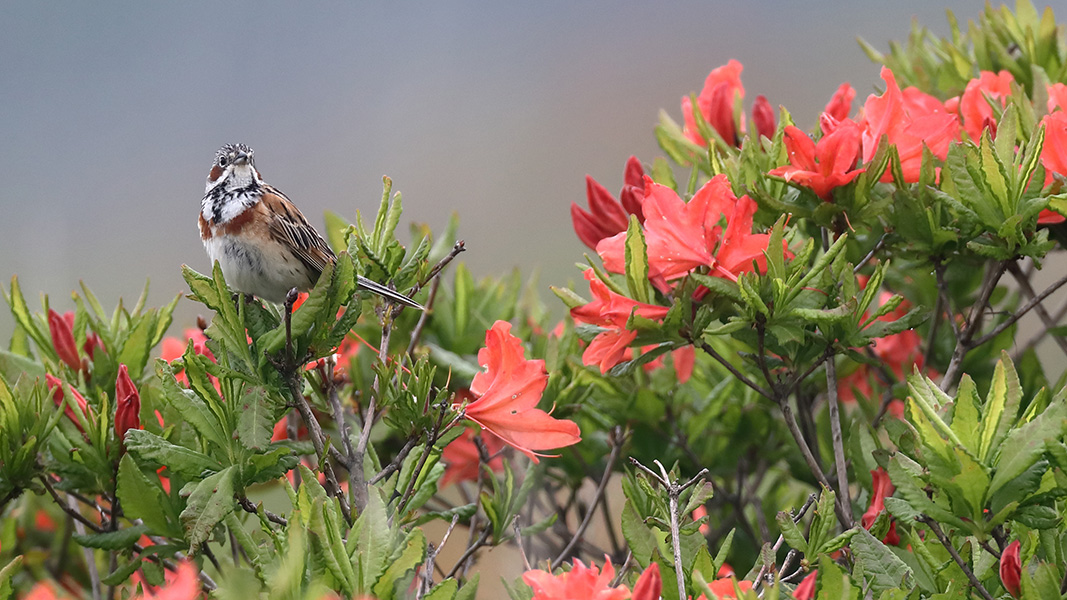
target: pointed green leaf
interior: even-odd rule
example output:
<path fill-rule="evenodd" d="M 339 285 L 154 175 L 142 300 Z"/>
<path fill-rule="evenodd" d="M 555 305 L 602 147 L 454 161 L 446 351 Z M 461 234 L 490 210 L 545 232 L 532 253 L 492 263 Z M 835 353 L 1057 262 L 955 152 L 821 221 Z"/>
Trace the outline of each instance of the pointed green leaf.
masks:
<path fill-rule="evenodd" d="M 234 478 L 238 468 L 231 466 L 208 477 L 197 484 L 190 495 L 185 509 L 180 516 L 190 547 L 190 552 L 196 553 L 202 544 L 208 540 L 214 527 L 227 515 L 234 510 Z"/>

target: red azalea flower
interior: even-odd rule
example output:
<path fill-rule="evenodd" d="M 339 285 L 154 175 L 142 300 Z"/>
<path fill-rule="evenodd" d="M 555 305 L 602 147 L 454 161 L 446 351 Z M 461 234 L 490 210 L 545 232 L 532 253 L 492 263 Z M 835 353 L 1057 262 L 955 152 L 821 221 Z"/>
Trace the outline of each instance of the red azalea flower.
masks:
<path fill-rule="evenodd" d="M 773 108 L 764 95 L 757 95 L 753 107 L 753 124 L 758 136 L 765 137 L 769 139 L 773 138 L 776 131 L 775 118 L 775 113 Z"/>
<path fill-rule="evenodd" d="M 593 562 L 588 568 L 578 559 L 574 560 L 572 569 L 557 575 L 541 570 L 528 570 L 522 576 L 524 582 L 534 590 L 532 600 L 624 600 L 630 596 L 629 590 L 624 586 L 609 587 L 615 573 L 609 558 L 605 557 L 605 564 L 603 570 L 598 570 Z"/>
<path fill-rule="evenodd" d="M 48 389 L 53 393 L 53 399 L 57 407 L 63 405 L 65 396 L 64 385 L 62 381 L 50 374 L 46 374 L 45 376 Z M 94 420 L 93 412 L 86 400 L 72 385 L 69 389 L 81 415 L 87 420 Z M 78 418 L 71 405 L 68 402 L 65 407 L 65 413 L 70 420 L 75 424 L 80 431 L 84 432 Z"/>
<path fill-rule="evenodd" d="M 960 98 L 954 98 L 946 102 L 946 108 L 953 112 L 958 112 L 963 122 L 963 126 L 969 138 L 977 144 L 984 129 L 989 128 L 991 137 L 996 135 L 996 124 L 994 112 L 987 98 L 998 101 L 1001 107 L 1005 106 L 1007 99 L 1011 97 L 1011 84 L 1015 81 L 1010 72 L 1003 70 L 998 73 L 982 71 L 979 77 L 971 80 Z"/>
<path fill-rule="evenodd" d="M 1052 112 L 1044 117 L 1040 124 L 1045 127 L 1045 136 L 1040 159 L 1046 171 L 1045 186 L 1054 180 L 1054 173 L 1067 178 L 1067 109 Z M 1064 216 L 1052 210 L 1046 209 L 1039 214 L 1038 224 L 1051 224 L 1060 223 L 1066 220 Z"/>
<path fill-rule="evenodd" d="M 1021 568 L 1020 549 L 1021 545 L 1018 539 L 1009 544 L 1002 554 L 1000 561 L 999 572 L 1002 583 L 1006 590 L 1015 598 L 1020 598 Z"/>
<path fill-rule="evenodd" d="M 129 429 L 141 429 L 141 423 L 139 418 L 140 404 L 139 392 L 130 379 L 126 364 L 120 364 L 116 385 L 116 395 L 115 436 L 124 452 L 124 436 Z"/>
<path fill-rule="evenodd" d="M 486 347 L 480 350 L 478 356 L 479 363 L 485 370 L 474 377 L 469 389 L 478 398 L 462 408 L 466 417 L 538 462 L 538 455 L 534 450 L 553 449 L 571 445 L 580 441 L 580 430 L 575 422 L 553 418 L 544 411 L 536 408 L 548 380 L 543 360 L 526 360 L 521 340 L 510 334 L 511 324 L 504 321 L 498 321 L 486 332 Z"/>
<path fill-rule="evenodd" d="M 752 234 L 753 218 L 757 206 L 748 196 L 735 197 L 725 175 L 718 175 L 708 181 L 687 204 L 670 188 L 645 178 L 645 227 L 650 279 L 668 281 L 684 277 L 695 269 L 705 266 L 710 268 L 710 274 L 736 281 L 738 274 L 751 271 L 754 259 L 762 270 L 766 263 L 764 253 L 769 242 L 769 234 Z M 597 248 L 607 270 L 620 273 L 625 270 L 625 232 L 602 241 Z"/>
<path fill-rule="evenodd" d="M 746 581 L 737 581 L 732 577 L 717 579 L 709 583 L 708 586 L 715 596 L 721 600 L 736 599 L 735 586 L 742 592 L 746 592 L 752 590 L 752 582 Z M 698 600 L 707 600 L 706 596 L 702 594 Z"/>
<path fill-rule="evenodd" d="M 178 564 L 176 572 L 166 571 L 166 583 L 158 588 L 153 592 L 146 591 L 143 595 L 131 598 L 131 600 L 193 600 L 205 596 L 201 591 L 199 579 L 199 571 L 190 561 L 183 561 Z"/>
<path fill-rule="evenodd" d="M 851 106 L 855 97 L 856 91 L 847 81 L 839 86 L 824 109 L 824 114 L 830 116 L 836 121 L 840 122 L 848 118 L 851 113 Z"/>
<path fill-rule="evenodd" d="M 48 309 L 48 323 L 51 340 L 60 360 L 73 370 L 78 372 L 81 368 L 81 360 L 79 356 L 72 329 L 72 324 L 54 310 Z"/>
<path fill-rule="evenodd" d="M 480 453 L 474 441 L 475 433 L 470 429 L 465 429 L 462 435 L 451 442 L 442 451 L 441 458 L 447 466 L 439 486 L 442 489 L 452 483 L 459 481 L 476 481 L 480 470 Z M 503 457 L 500 453 L 504 446 L 504 441 L 492 434 L 480 436 L 490 456 L 488 465 L 492 471 L 497 472 L 504 470 Z"/>
<path fill-rule="evenodd" d="M 776 176 L 809 188 L 820 198 L 826 201 L 832 201 L 832 191 L 836 188 L 847 184 L 856 178 L 864 169 L 854 169 L 859 156 L 861 132 L 858 125 L 849 120 L 841 123 L 831 133 L 823 136 L 817 143 L 796 126 L 786 126 L 784 133 L 784 143 L 789 154 L 790 166 L 781 166 L 770 171 L 769 175 Z"/>
<path fill-rule="evenodd" d="M 640 303 L 610 290 L 606 284 L 598 279 L 592 269 L 588 269 L 584 274 L 589 283 L 594 300 L 587 304 L 571 310 L 571 316 L 576 322 L 596 325 L 608 329 L 599 334 L 592 340 L 583 353 L 583 365 L 599 365 L 603 374 L 623 360 L 631 342 L 636 338 L 637 333 L 626 329 L 626 324 L 631 314 L 635 312 L 642 317 L 653 320 L 663 319 L 669 308 Z"/>
<path fill-rule="evenodd" d="M 891 496 L 894 491 L 894 487 L 890 480 L 887 472 L 883 468 L 879 467 L 875 470 L 870 471 L 872 478 L 872 490 L 870 504 L 866 512 L 862 515 L 861 522 L 863 527 L 868 530 L 872 527 L 878 516 L 885 508 L 885 498 Z M 887 545 L 898 545 L 900 541 L 899 536 L 896 531 L 896 523 L 892 522 L 889 529 L 882 541 Z"/>
<path fill-rule="evenodd" d="M 744 98 L 744 89 L 739 78 L 744 67 L 737 60 L 730 60 L 728 64 L 712 70 L 706 79 L 703 89 L 697 98 L 697 105 L 708 125 L 715 130 L 728 145 L 738 146 L 740 141 L 734 119 L 734 106 Z M 694 143 L 704 146 L 708 142 L 699 134 L 690 97 L 686 96 L 681 101 L 683 115 L 685 123 L 683 132 Z"/>
<path fill-rule="evenodd" d="M 639 577 L 634 586 L 631 600 L 659 600 L 662 589 L 662 579 L 658 563 L 652 561 Z"/>
<path fill-rule="evenodd" d="M 686 383 L 690 378 L 692 374 L 695 362 L 695 349 L 692 345 L 687 345 L 672 351 L 671 354 L 677 379 L 680 384 Z M 664 354 L 643 365 L 645 372 L 652 372 L 665 366 Z M 655 348 L 654 345 L 641 347 L 641 352 L 647 352 Z"/>
<path fill-rule="evenodd" d="M 617 201 L 605 188 L 589 175 L 586 176 L 587 199 L 589 207 L 588 212 L 575 203 L 571 203 L 571 216 L 575 231 L 581 241 L 590 248 L 595 250 L 597 243 L 601 240 L 627 230 L 629 221 L 629 215 L 635 215 L 643 223 L 642 205 L 644 192 L 644 172 L 640 161 L 632 155 L 627 162 L 624 174 L 624 184 Z"/>
<path fill-rule="evenodd" d="M 1048 98 L 1047 103 L 1047 111 L 1050 113 L 1054 112 L 1057 108 L 1067 110 L 1067 84 L 1061 83 L 1055 83 L 1047 87 Z"/>
<path fill-rule="evenodd" d="M 873 158 L 882 135 L 886 135 L 890 144 L 894 145 L 899 155 L 905 183 L 913 183 L 918 181 L 921 166 L 923 146 L 927 146 L 932 154 L 943 160 L 947 155 L 949 146 L 959 135 L 959 119 L 947 110 L 943 103 L 911 86 L 902 91 L 897 84 L 893 73 L 884 66 L 880 74 L 888 87 L 881 96 L 870 95 L 865 103 L 860 124 L 862 131 L 863 162 L 868 162 Z M 892 171 L 888 169 L 880 181 L 892 181 Z"/>
<path fill-rule="evenodd" d="M 208 339 L 200 328 L 190 328 L 183 332 L 185 339 L 170 337 L 164 338 L 161 343 L 161 358 L 169 363 L 181 358 L 187 346 L 188 340 L 193 340 L 194 353 L 206 356 L 215 363 L 216 361 L 214 354 L 206 345 Z M 188 386 L 188 380 L 183 369 L 175 374 L 177 381 Z M 218 382 L 212 377 L 218 390 Z"/>
<path fill-rule="evenodd" d="M 798 584 L 794 590 L 793 595 L 794 600 L 812 600 L 815 596 L 815 588 L 817 576 L 817 570 L 813 570 Z"/>

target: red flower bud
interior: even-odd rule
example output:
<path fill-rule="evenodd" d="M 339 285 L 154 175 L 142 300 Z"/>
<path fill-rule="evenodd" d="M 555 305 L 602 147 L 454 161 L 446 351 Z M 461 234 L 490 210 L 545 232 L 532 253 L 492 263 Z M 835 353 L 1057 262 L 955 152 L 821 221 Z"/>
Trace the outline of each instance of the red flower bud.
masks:
<path fill-rule="evenodd" d="M 771 139 L 773 138 L 776 130 L 774 109 L 764 95 L 758 95 L 755 100 L 753 107 L 753 121 L 757 135 Z"/>
<path fill-rule="evenodd" d="M 586 176 L 588 211 L 573 203 L 571 207 L 571 215 L 574 228 L 580 240 L 594 251 L 600 241 L 627 230 L 629 222 L 629 215 L 634 214 L 643 223 L 642 205 L 644 198 L 644 174 L 640 162 L 632 155 L 627 162 L 624 179 L 625 183 L 620 194 L 620 200 L 616 200 L 606 188 L 590 176 Z"/>
<path fill-rule="evenodd" d="M 75 342 L 71 323 L 52 309 L 48 310 L 48 323 L 53 345 L 61 361 L 75 371 L 81 369 L 81 362 Z"/>
<path fill-rule="evenodd" d="M 851 112 L 851 107 L 856 91 L 847 82 L 840 85 L 824 109 L 824 114 L 832 117 L 834 121 L 842 121 L 847 118 Z"/>
<path fill-rule="evenodd" d="M 999 571 L 1002 583 L 1006 590 L 1015 598 L 1020 598 L 1021 563 L 1020 558 L 1020 540 L 1015 540 L 1005 549 L 1001 557 Z"/>
<path fill-rule="evenodd" d="M 867 510 L 861 517 L 861 523 L 864 528 L 869 530 L 873 525 L 879 515 L 885 508 L 885 498 L 892 495 L 895 489 L 889 478 L 888 474 L 882 467 L 870 471 L 872 478 L 872 491 L 870 504 Z M 900 541 L 899 535 L 896 530 L 894 521 L 882 541 L 888 545 L 898 545 Z"/>
<path fill-rule="evenodd" d="M 64 387 L 62 381 L 50 374 L 45 375 L 48 389 L 53 393 L 53 399 L 57 407 L 64 405 Z M 92 411 L 89 408 L 87 402 L 75 388 L 70 387 L 73 398 L 83 416 L 87 419 L 93 419 Z M 71 406 L 68 403 L 65 407 L 65 413 L 70 420 L 84 433 L 77 416 Z"/>
<path fill-rule="evenodd" d="M 793 598 L 796 600 L 812 600 L 815 596 L 815 587 L 817 576 L 817 570 L 814 570 L 809 574 L 798 584 L 793 593 Z"/>
<path fill-rule="evenodd" d="M 662 582 L 661 575 L 658 563 L 652 562 L 649 566 L 640 576 L 634 586 L 632 596 L 632 600 L 659 600 L 662 589 Z"/>
<path fill-rule="evenodd" d="M 132 429 L 140 429 L 141 425 L 139 417 L 140 405 L 139 393 L 129 376 L 126 365 L 121 364 L 116 382 L 116 403 L 115 428 L 116 436 L 121 445 L 127 430 Z"/>

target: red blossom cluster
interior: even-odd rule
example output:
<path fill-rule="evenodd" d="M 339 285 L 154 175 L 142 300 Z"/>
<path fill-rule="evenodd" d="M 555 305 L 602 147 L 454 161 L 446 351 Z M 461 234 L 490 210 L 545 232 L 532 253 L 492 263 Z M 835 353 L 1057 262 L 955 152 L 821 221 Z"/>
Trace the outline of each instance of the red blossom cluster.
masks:
<path fill-rule="evenodd" d="M 543 360 L 526 360 L 522 341 L 511 333 L 511 323 L 498 320 L 486 333 L 486 346 L 479 351 L 478 360 L 484 371 L 478 373 L 471 382 L 470 391 L 475 400 L 468 403 L 457 403 L 456 408 L 463 411 L 464 416 L 477 424 L 484 430 L 538 462 L 539 450 L 555 449 L 575 444 L 581 440 L 579 426 L 572 421 L 555 418 L 537 407 L 548 380 Z"/>

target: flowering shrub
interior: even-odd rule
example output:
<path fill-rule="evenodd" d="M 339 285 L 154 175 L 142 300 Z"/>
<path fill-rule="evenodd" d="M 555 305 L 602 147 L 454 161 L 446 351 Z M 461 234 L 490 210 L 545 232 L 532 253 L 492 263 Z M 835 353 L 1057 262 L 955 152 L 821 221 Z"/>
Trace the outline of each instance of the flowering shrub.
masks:
<path fill-rule="evenodd" d="M 1044 304 L 1067 280 L 1048 256 L 1061 251 L 1067 194 L 1067 47 L 1052 15 L 1021 0 L 1013 10 L 988 7 L 969 29 L 939 40 L 920 28 L 887 56 L 865 45 L 886 85 L 860 102 L 847 82 L 834 91 L 822 115 L 800 121 L 758 95 L 747 114 L 739 61 L 713 68 L 699 92 L 683 97 L 679 124 L 665 114 L 655 132 L 666 157 L 627 161 L 618 198 L 589 176 L 585 206 L 571 205 L 575 234 L 597 255 L 581 268 L 589 289 L 553 289 L 570 314 L 559 324 L 516 277 L 476 281 L 460 262 L 454 221 L 437 237 L 423 227 L 409 249 L 395 239 L 402 209 L 388 182 L 372 228 L 331 215 L 326 233 L 339 257 L 301 302 L 282 307 L 231 294 L 218 267 L 206 274 L 183 268 L 190 296 L 209 316 L 179 337 L 166 337 L 176 303 L 105 310 L 86 287 L 74 296 L 74 311 L 31 310 L 15 277 L 3 292 L 17 326 L 0 363 L 0 597 L 468 599 L 491 582 L 513 598 L 943 598 L 1061 597 L 1067 562 L 1067 398 L 1063 309 Z M 419 298 L 425 314 L 359 294 L 356 272 Z M 513 547 L 522 568 L 505 574 L 483 562 L 492 547 Z M 1041 321 L 1039 332 L 1024 337 L 1018 326 L 1024 316 Z"/>

